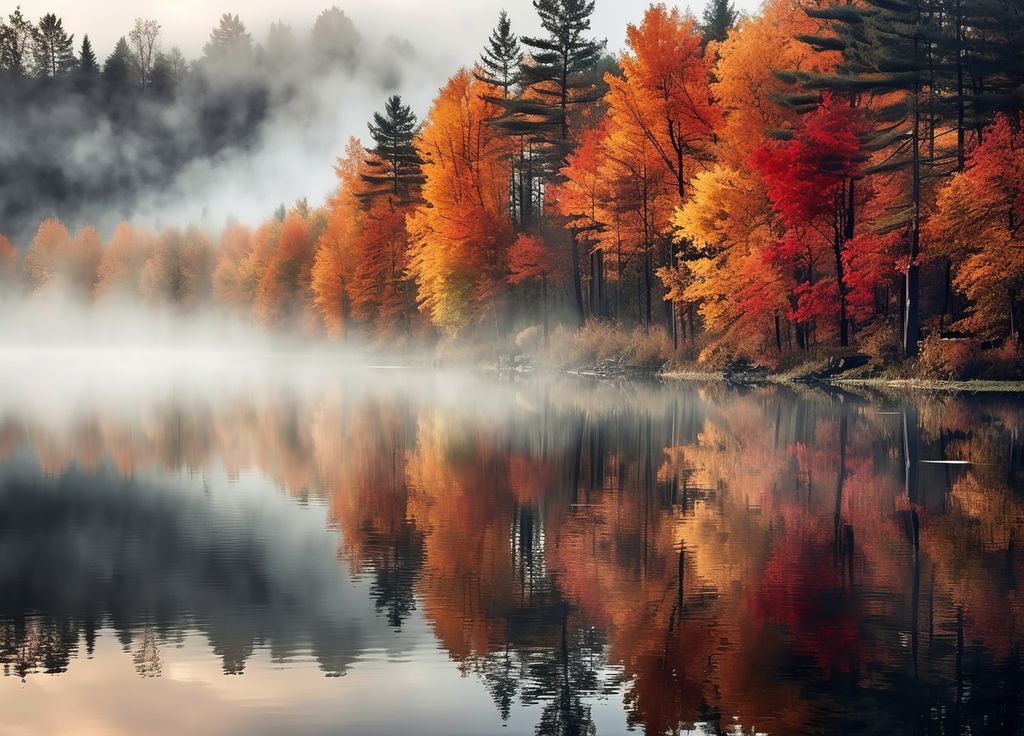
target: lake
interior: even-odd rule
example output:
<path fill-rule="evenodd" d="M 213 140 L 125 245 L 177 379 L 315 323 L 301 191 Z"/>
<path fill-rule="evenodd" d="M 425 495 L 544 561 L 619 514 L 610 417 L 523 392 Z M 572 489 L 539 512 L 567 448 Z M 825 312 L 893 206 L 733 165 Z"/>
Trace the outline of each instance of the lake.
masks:
<path fill-rule="evenodd" d="M 270 358 L 75 354 L 5 356 L 0 403 L 0 734 L 804 734 L 1000 734 L 1024 732 L 1024 602 L 1016 582 L 1024 573 L 1024 402 L 1003 396 L 896 395 L 703 383 L 599 383 L 572 376 L 536 376 L 515 380 L 397 368 L 360 369 L 297 356 Z"/>

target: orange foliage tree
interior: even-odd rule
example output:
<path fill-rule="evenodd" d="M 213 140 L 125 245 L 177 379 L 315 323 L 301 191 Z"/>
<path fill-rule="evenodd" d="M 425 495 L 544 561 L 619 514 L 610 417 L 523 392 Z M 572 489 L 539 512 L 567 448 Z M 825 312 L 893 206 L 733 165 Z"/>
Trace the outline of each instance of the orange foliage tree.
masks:
<path fill-rule="evenodd" d="M 166 303 L 187 306 L 195 306 L 210 296 L 213 261 L 213 248 L 208 236 L 197 228 L 191 227 L 184 232 L 170 227 L 161 234 L 152 253 L 143 267 L 140 279 L 140 291 L 144 299 L 151 304 Z"/>
<path fill-rule="evenodd" d="M 692 17 L 682 16 L 677 8 L 668 11 L 663 3 L 648 7 L 640 26 L 627 26 L 628 51 L 622 58 L 623 77 L 609 77 L 611 116 L 629 118 L 636 129 L 651 145 L 672 177 L 681 201 L 684 196 L 686 182 L 694 170 L 694 160 L 704 158 L 722 114 L 710 93 L 710 66 L 700 34 Z"/>
<path fill-rule="evenodd" d="M 5 235 L 0 235 L 0 282 L 8 286 L 13 285 L 16 279 L 17 269 L 19 257 L 18 251 L 10 240 Z"/>
<path fill-rule="evenodd" d="M 23 266 L 31 288 L 38 289 L 60 278 L 66 277 L 69 269 L 72 239 L 66 227 L 56 218 L 50 218 L 41 223 L 26 252 Z"/>
<path fill-rule="evenodd" d="M 314 302 L 330 335 L 337 337 L 342 334 L 351 316 L 348 288 L 358 265 L 358 259 L 354 247 L 356 236 L 363 226 L 364 212 L 359 194 L 361 187 L 360 166 L 366 155 L 365 149 L 357 138 L 350 138 L 346 147 L 346 156 L 338 160 L 335 170 L 339 182 L 338 190 L 328 204 L 326 228 L 317 243 L 311 280 Z"/>
<path fill-rule="evenodd" d="M 252 246 L 252 233 L 249 228 L 238 224 L 228 226 L 221 235 L 217 257 L 212 279 L 213 293 L 218 302 L 233 310 L 243 311 L 251 305 L 251 295 L 247 290 L 243 282 L 241 266 L 248 255 Z"/>
<path fill-rule="evenodd" d="M 122 221 L 115 230 L 112 238 L 105 248 L 97 270 L 96 296 L 118 295 L 125 296 L 138 296 L 142 271 L 155 245 L 153 236 L 148 232 L 135 229 L 131 224 Z"/>
<path fill-rule="evenodd" d="M 514 242 L 509 250 L 509 270 L 508 281 L 512 284 L 523 284 L 529 282 L 539 283 L 540 287 L 541 317 L 544 341 L 549 337 L 548 301 L 548 288 L 550 279 L 558 270 L 558 263 L 551 248 L 539 237 L 522 233 Z"/>
<path fill-rule="evenodd" d="M 771 204 L 765 184 L 750 162 L 752 153 L 766 143 L 768 130 L 792 128 L 798 121 L 797 112 L 773 101 L 780 95 L 794 92 L 772 70 L 829 71 L 838 60 L 838 53 L 817 53 L 799 37 L 820 34 L 821 22 L 809 17 L 795 0 L 769 0 L 758 15 L 742 20 L 716 48 L 717 58 L 712 74 L 711 91 L 722 114 L 716 126 L 711 160 L 691 178 L 689 195 L 674 217 L 676 238 L 691 250 L 685 262 L 659 273 L 676 297 L 697 305 L 706 328 L 712 333 L 703 357 L 725 352 L 762 358 L 769 346 L 782 350 L 784 325 L 794 285 L 792 274 L 784 273 L 771 254 L 786 225 Z"/>
<path fill-rule="evenodd" d="M 939 192 L 936 211 L 928 224 L 927 232 L 931 237 L 929 255 L 950 257 L 955 267 L 954 285 L 971 301 L 968 314 L 961 325 L 976 333 L 994 337 L 1011 336 L 1024 341 L 1024 173 L 1024 132 L 1006 116 L 1000 116 L 985 132 L 981 143 L 971 153 L 966 169 L 952 178 Z"/>
<path fill-rule="evenodd" d="M 71 245 L 70 279 L 75 288 L 83 294 L 88 296 L 92 296 L 98 277 L 98 270 L 103 254 L 103 242 L 100 234 L 93 226 L 85 226 L 78 231 Z"/>
<path fill-rule="evenodd" d="M 254 304 L 254 314 L 259 321 L 267 325 L 279 324 L 296 313 L 304 304 L 313 255 L 310 223 L 297 212 L 293 211 L 287 215 L 280 228 L 275 249 L 259 281 Z"/>
<path fill-rule="evenodd" d="M 456 333 L 489 308 L 494 309 L 494 300 L 500 293 L 507 274 L 507 251 L 512 235 L 508 204 L 509 180 L 505 159 L 508 149 L 507 137 L 486 122 L 499 114 L 499 108 L 484 98 L 499 95 L 499 89 L 479 80 L 464 68 L 451 78 L 436 100 L 417 140 L 417 148 L 424 161 L 423 203 L 409 215 L 410 251 L 409 271 L 417 283 L 419 308 L 429 314 L 433 323 L 451 333 Z"/>
<path fill-rule="evenodd" d="M 353 317 L 371 325 L 379 335 L 394 335 L 410 329 L 414 302 L 413 285 L 407 277 L 409 244 L 406 222 L 408 209 L 390 197 L 373 199 L 366 213 L 364 225 L 354 240 L 353 246 L 357 256 L 357 264 L 348 291 L 351 301 Z"/>

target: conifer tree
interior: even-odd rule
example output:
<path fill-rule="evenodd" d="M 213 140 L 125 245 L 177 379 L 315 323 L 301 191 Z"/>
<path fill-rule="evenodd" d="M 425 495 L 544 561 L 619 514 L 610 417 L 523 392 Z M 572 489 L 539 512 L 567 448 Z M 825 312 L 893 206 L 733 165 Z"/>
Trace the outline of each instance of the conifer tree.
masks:
<path fill-rule="evenodd" d="M 173 95 L 177 82 L 176 74 L 171 57 L 159 51 L 155 56 L 148 80 L 152 92 L 158 97 L 167 98 Z"/>
<path fill-rule="evenodd" d="M 98 75 L 100 71 L 99 65 L 89 37 L 86 34 L 83 38 L 78 67 L 83 76 L 94 77 Z"/>
<path fill-rule="evenodd" d="M 342 10 L 335 6 L 321 12 L 313 26 L 310 37 L 312 49 L 318 63 L 326 67 L 339 65 L 350 70 L 355 68 L 359 61 L 362 41 L 354 23 Z"/>
<path fill-rule="evenodd" d="M 132 75 L 133 75 L 131 50 L 125 37 L 121 37 L 116 44 L 114 49 L 104 63 L 103 72 L 103 79 L 111 91 L 125 91 L 132 83 Z"/>
<path fill-rule="evenodd" d="M 33 34 L 32 42 L 33 60 L 33 71 L 37 77 L 56 78 L 72 70 L 76 64 L 73 47 L 73 35 L 68 35 L 64 30 L 62 21 L 54 14 L 50 13 L 43 16 Z"/>
<path fill-rule="evenodd" d="M 479 71 L 474 75 L 481 81 L 502 89 L 506 98 L 511 96 L 511 91 L 519 81 L 520 69 L 523 59 L 522 48 L 516 35 L 511 32 L 511 24 L 506 11 L 502 10 L 499 16 L 498 24 L 492 32 L 479 61 Z"/>
<path fill-rule="evenodd" d="M 738 15 L 734 5 L 730 0 L 710 0 L 703 13 L 701 22 L 699 26 L 705 47 L 709 41 L 724 41 L 730 29 L 735 25 Z"/>
<path fill-rule="evenodd" d="M 368 125 L 371 136 L 375 144 L 371 150 L 375 157 L 368 162 L 368 171 L 361 177 L 369 185 L 368 196 L 390 193 L 401 202 L 408 202 L 423 182 L 422 161 L 414 145 L 414 140 L 419 128 L 416 117 L 409 106 L 404 104 L 400 96 L 394 95 L 387 100 L 384 113 L 375 112 L 372 120 Z"/>
<path fill-rule="evenodd" d="M 534 0 L 534 6 L 540 18 L 541 26 L 549 34 L 545 37 L 522 37 L 521 41 L 530 51 L 520 68 L 520 82 L 529 94 L 513 100 L 494 100 L 508 112 L 494 123 L 514 133 L 527 134 L 540 139 L 551 149 L 548 162 L 553 172 L 562 167 L 569 150 L 571 108 L 598 100 L 592 73 L 602 54 L 605 44 L 588 37 L 595 5 L 594 0 Z"/>
<path fill-rule="evenodd" d="M 209 60 L 222 60 L 228 58 L 245 58 L 253 53 L 252 37 L 238 15 L 226 13 L 220 19 L 217 26 L 211 32 L 209 41 L 204 45 L 204 56 Z"/>

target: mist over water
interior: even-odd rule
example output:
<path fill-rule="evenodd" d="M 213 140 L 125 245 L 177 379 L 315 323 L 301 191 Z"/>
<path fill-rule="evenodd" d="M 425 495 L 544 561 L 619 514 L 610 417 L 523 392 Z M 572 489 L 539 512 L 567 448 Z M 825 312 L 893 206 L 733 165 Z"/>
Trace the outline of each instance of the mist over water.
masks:
<path fill-rule="evenodd" d="M 780 733 L 845 730 L 868 733 L 1010 733 L 1022 716 L 1012 695 L 1021 674 L 1016 631 L 1022 480 L 1021 403 L 1001 397 L 906 398 L 705 384 L 605 384 L 555 376 L 503 382 L 470 373 L 357 367 L 291 354 L 164 362 L 162 357 L 103 362 L 9 353 L 0 356 L 0 639 L 2 732 L 21 733 L 49 724 L 58 732 L 154 733 L 330 733 L 623 733 L 629 724 L 645 732 Z"/>

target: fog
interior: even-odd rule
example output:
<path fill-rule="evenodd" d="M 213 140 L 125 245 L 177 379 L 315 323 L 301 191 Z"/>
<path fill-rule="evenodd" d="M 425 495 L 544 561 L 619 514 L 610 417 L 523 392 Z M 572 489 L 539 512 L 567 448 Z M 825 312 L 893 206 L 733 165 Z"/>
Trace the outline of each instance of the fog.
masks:
<path fill-rule="evenodd" d="M 139 2 L 124 0 L 104 0 L 102 8 L 70 0 L 31 0 L 21 4 L 26 14 L 34 18 L 45 12 L 54 12 L 68 20 L 72 26 L 85 29 L 106 53 L 125 30 L 117 30 L 138 16 L 156 18 L 163 24 L 167 37 L 190 55 L 198 55 L 206 38 L 197 37 L 197 30 L 211 28 L 223 12 L 241 13 L 253 29 L 262 33 L 271 22 L 280 21 L 296 26 L 305 25 L 324 8 L 324 0 L 294 0 L 288 3 L 260 0 L 241 5 L 231 0 L 146 0 Z M 457 64 L 468 63 L 478 51 L 479 39 L 485 38 L 500 9 L 506 9 L 515 25 L 525 33 L 535 33 L 537 25 L 530 0 L 436 0 L 427 4 L 406 0 L 343 0 L 337 4 L 364 30 L 382 35 L 397 34 L 410 38 L 418 47 L 431 47 L 439 57 L 447 57 Z M 626 23 L 637 21 L 650 3 L 646 0 L 598 0 L 593 21 L 595 36 L 608 39 L 612 51 L 624 45 Z M 756 0 L 738 0 L 736 7 L 746 12 L 753 12 L 759 4 Z M 696 14 L 701 12 L 703 3 L 690 1 L 675 4 Z"/>
<path fill-rule="evenodd" d="M 123 218 L 145 226 L 197 224 L 216 231 L 230 221 L 253 223 L 266 219 L 277 207 L 306 197 L 314 206 L 322 204 L 335 187 L 333 164 L 350 136 L 367 138 L 367 121 L 391 94 L 399 93 L 422 114 L 440 85 L 458 62 L 448 57 L 449 49 L 424 38 L 418 46 L 381 25 L 363 28 L 344 15 L 318 40 L 309 32 L 323 7 L 305 13 L 293 8 L 294 25 L 273 29 L 242 16 L 253 42 L 253 51 L 209 57 L 202 51 L 219 16 L 213 15 L 175 32 L 173 24 L 161 31 L 159 48 L 168 55 L 178 46 L 200 47 L 184 56 L 192 67 L 176 69 L 167 89 L 138 89 L 133 77 L 113 83 L 108 74 L 89 82 L 76 79 L 1 79 L 0 165 L 0 230 L 24 247 L 40 220 L 56 215 L 73 228 L 87 222 L 108 233 Z M 66 32 L 75 34 L 75 53 L 79 52 L 82 36 L 98 25 L 114 38 L 93 44 L 102 67 L 115 37 L 127 34 L 140 9 L 108 8 L 100 17 L 82 18 L 72 11 L 63 19 Z M 33 23 L 43 10 L 26 6 L 21 9 Z M 161 8 L 153 8 L 153 17 L 162 21 Z"/>

